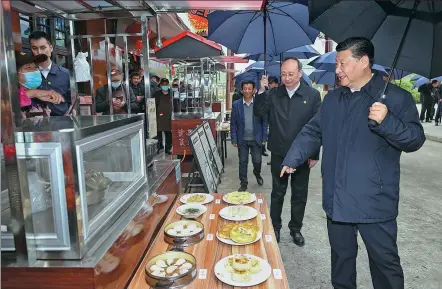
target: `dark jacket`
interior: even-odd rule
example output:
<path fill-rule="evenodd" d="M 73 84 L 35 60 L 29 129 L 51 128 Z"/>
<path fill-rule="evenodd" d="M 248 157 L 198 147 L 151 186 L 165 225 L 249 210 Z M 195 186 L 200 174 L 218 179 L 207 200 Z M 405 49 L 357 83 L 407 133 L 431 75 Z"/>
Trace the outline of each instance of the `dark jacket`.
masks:
<path fill-rule="evenodd" d="M 432 106 L 430 105 L 434 104 L 434 99 L 431 93 L 432 91 L 432 84 L 428 83 L 421 85 L 418 89 L 418 90 L 420 94 L 420 98 L 422 105 L 427 106 Z"/>
<path fill-rule="evenodd" d="M 145 87 L 143 83 L 139 83 L 138 85 L 134 85 L 134 84 L 130 82 L 130 86 L 136 97 L 137 96 L 142 96 L 144 99 L 145 95 Z"/>
<path fill-rule="evenodd" d="M 232 109 L 230 126 L 231 134 L 231 140 L 232 144 L 241 144 L 244 139 L 245 124 L 244 113 L 244 106 L 243 99 L 239 99 L 232 104 Z M 260 145 L 267 140 L 267 136 L 268 124 L 264 117 L 260 117 L 255 115 L 253 122 L 253 131 L 255 138 L 256 142 Z"/>
<path fill-rule="evenodd" d="M 65 102 L 61 102 L 60 104 L 44 103 L 51 111 L 51 116 L 63 116 L 68 110 L 71 104 L 70 76 L 69 71 L 53 62 L 52 63 L 51 68 L 46 79 L 42 74 L 42 85 L 37 89 L 46 90 L 53 90 L 61 95 L 65 100 Z"/>
<path fill-rule="evenodd" d="M 293 96 L 289 98 L 285 85 L 280 86 L 269 90 L 255 97 L 255 103 L 254 107 L 255 115 L 264 117 L 268 120 L 269 126 L 268 149 L 274 154 L 285 157 L 293 141 L 305 124 L 307 124 L 310 120 L 317 112 L 321 105 L 321 100 L 320 93 L 315 89 L 301 82 L 299 87 Z M 317 151 L 312 153 L 309 157 L 316 160 L 319 159 L 319 147 Z"/>
<path fill-rule="evenodd" d="M 156 106 L 156 115 L 157 127 L 157 131 L 171 131 L 172 129 L 171 119 L 172 117 L 172 97 L 169 88 L 168 94 L 164 95 L 162 91 L 157 91 L 154 95 Z"/>
<path fill-rule="evenodd" d="M 295 168 L 304 163 L 307 158 L 322 145 L 323 149 L 322 161 L 323 201 L 323 208 L 328 216 L 334 221 L 354 223 L 363 223 L 382 222 L 395 219 L 398 214 L 400 163 L 401 152 L 412 152 L 418 150 L 425 141 L 424 131 L 420 123 L 417 109 L 411 94 L 393 84 L 389 84 L 384 102 L 389 110 L 386 117 L 381 124 L 374 127 L 368 127 L 368 117 L 369 109 L 374 102 L 378 101 L 381 90 L 385 83 L 379 74 L 375 75 L 359 92 L 352 93 L 347 87 L 341 87 L 328 93 L 325 97 L 320 111 L 302 130 L 293 143 L 282 165 Z"/>
<path fill-rule="evenodd" d="M 110 113 L 109 103 L 107 102 L 108 86 L 107 84 L 102 87 L 98 88 L 96 91 L 96 112 L 100 112 L 104 114 L 105 115 Z M 136 97 L 131 88 L 129 86 L 129 91 L 130 95 L 128 98 L 126 95 L 126 103 L 124 107 L 127 112 L 127 106 L 130 99 L 131 114 L 139 113 L 140 111 L 140 106 L 138 102 L 136 101 Z M 123 85 L 116 89 L 112 88 L 112 91 L 121 90 L 121 88 L 125 94 L 125 92 L 124 85 Z"/>

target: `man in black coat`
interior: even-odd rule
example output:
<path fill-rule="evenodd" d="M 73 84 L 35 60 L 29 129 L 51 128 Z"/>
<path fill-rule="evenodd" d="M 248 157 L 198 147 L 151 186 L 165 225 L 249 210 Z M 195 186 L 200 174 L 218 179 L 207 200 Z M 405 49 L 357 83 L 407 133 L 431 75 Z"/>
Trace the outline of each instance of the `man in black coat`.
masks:
<path fill-rule="evenodd" d="M 319 112 L 301 131 L 293 143 L 284 161 L 281 176 L 297 171 L 313 152 L 317 151 L 322 145 L 323 151 L 321 166 L 323 189 L 323 208 L 327 215 L 327 226 L 331 252 L 331 279 L 334 288 L 356 289 L 356 261 L 358 248 L 357 233 L 363 238 L 368 254 L 373 286 L 376 289 L 404 289 L 404 278 L 397 247 L 397 221 L 399 196 L 400 158 L 402 152 L 412 152 L 418 150 L 426 140 L 416 106 L 411 94 L 393 84 L 388 85 L 384 104 L 378 101 L 385 83 L 381 75 L 371 73 L 374 57 L 374 47 L 369 39 L 354 36 L 337 45 L 336 72 L 341 86 L 327 94 Z M 369 124 L 369 119 L 375 122 Z"/>
<path fill-rule="evenodd" d="M 288 175 L 280 178 L 279 174 L 282 162 L 293 141 L 302 128 L 319 110 L 321 103 L 321 98 L 318 91 L 301 82 L 302 74 L 302 64 L 297 58 L 286 58 L 283 62 L 281 68 L 281 77 L 283 85 L 266 91 L 268 80 L 266 76 L 261 77 L 260 89 L 255 101 L 254 111 L 257 116 L 266 117 L 269 123 L 269 134 L 267 147 L 271 153 L 271 162 L 272 184 L 270 213 L 277 240 L 279 242 L 282 224 L 281 215 L 284 199 L 288 184 Z M 309 157 L 296 173 L 291 176 L 291 219 L 288 225 L 295 244 L 302 247 L 305 242 L 301 232 L 307 199 L 310 169 L 315 166 L 319 157 L 319 147 L 318 150 Z"/>
<path fill-rule="evenodd" d="M 432 95 L 432 85 L 430 81 L 427 81 L 429 82 L 425 84 L 421 86 L 420 86 L 418 90 L 420 93 L 422 104 L 421 112 L 420 117 L 421 122 L 431 122 L 431 116 L 434 104 L 434 99 Z"/>

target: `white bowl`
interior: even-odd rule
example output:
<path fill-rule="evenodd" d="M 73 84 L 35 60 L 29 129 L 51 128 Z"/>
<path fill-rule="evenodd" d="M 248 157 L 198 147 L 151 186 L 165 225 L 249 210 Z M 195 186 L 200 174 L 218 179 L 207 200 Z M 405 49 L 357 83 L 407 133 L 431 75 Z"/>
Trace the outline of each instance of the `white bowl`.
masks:
<path fill-rule="evenodd" d="M 194 203 L 196 204 L 191 203 L 193 204 L 187 204 L 179 206 L 176 210 L 177 214 L 178 214 L 186 218 L 190 218 L 194 219 L 199 217 L 207 211 L 207 210 L 206 206 L 199 204 Z M 185 211 L 192 208 L 197 209 L 200 211 L 198 213 L 194 214 L 189 214 Z"/>

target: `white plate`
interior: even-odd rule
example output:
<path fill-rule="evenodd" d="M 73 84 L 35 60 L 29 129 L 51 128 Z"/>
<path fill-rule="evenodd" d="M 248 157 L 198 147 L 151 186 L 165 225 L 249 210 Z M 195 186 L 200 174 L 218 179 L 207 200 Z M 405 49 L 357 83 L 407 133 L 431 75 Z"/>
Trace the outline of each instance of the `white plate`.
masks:
<path fill-rule="evenodd" d="M 197 203 L 190 203 L 193 204 L 206 204 L 211 202 L 215 199 L 214 198 L 212 195 L 203 193 L 198 193 L 196 194 L 189 194 L 183 195 L 180 199 L 181 202 L 185 204 L 187 204 L 187 199 L 192 196 L 195 195 L 204 195 L 206 197 L 204 201 L 205 202 Z"/>
<path fill-rule="evenodd" d="M 247 206 L 243 206 L 239 205 L 241 206 L 229 206 L 222 209 L 219 213 L 219 215 L 223 218 L 227 220 L 234 221 L 242 221 L 249 220 L 254 218 L 258 215 L 258 211 L 255 209 L 251 207 Z M 244 216 L 236 216 L 235 214 L 235 210 L 240 210 L 240 208 L 247 208 L 248 212 L 249 213 Z"/>
<path fill-rule="evenodd" d="M 251 200 L 249 202 L 241 203 L 233 203 L 227 200 L 227 194 L 225 195 L 223 195 L 223 201 L 229 204 L 235 205 L 248 204 L 255 202 L 257 199 L 256 195 L 255 194 L 251 194 Z"/>
<path fill-rule="evenodd" d="M 215 266 L 214 271 L 217 278 L 222 282 L 229 285 L 239 287 L 244 287 L 255 286 L 264 282 L 271 276 L 272 269 L 269 263 L 265 260 L 261 258 L 252 255 L 244 254 L 247 257 L 260 260 L 261 266 L 261 271 L 255 274 L 251 274 L 252 279 L 248 282 L 237 282 L 233 281 L 231 277 L 231 273 L 227 272 L 225 267 L 225 263 L 228 262 L 228 258 L 236 256 L 237 255 L 232 255 L 224 258 L 219 261 Z"/>
<path fill-rule="evenodd" d="M 190 203 L 179 206 L 176 210 L 176 213 L 186 218 L 196 218 L 200 216 L 206 212 L 207 211 L 207 207 L 198 203 Z M 190 208 L 194 208 L 199 209 L 199 213 L 191 215 L 190 214 L 186 214 L 185 211 Z"/>
<path fill-rule="evenodd" d="M 244 244 L 237 243 L 230 239 L 221 238 L 218 233 L 218 232 L 216 233 L 217 239 L 226 244 L 239 246 L 251 244 L 256 242 L 262 238 L 262 233 L 263 232 L 259 231 L 257 237 L 254 241 L 247 243 L 242 243 Z"/>

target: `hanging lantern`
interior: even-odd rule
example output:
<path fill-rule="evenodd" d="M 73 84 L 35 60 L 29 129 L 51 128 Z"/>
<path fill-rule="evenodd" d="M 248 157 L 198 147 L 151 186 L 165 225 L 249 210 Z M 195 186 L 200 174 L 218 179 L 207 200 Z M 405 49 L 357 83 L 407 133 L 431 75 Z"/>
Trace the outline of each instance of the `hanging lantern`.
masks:
<path fill-rule="evenodd" d="M 137 40 L 135 43 L 135 48 L 140 51 L 142 50 L 143 46 L 142 40 Z"/>

